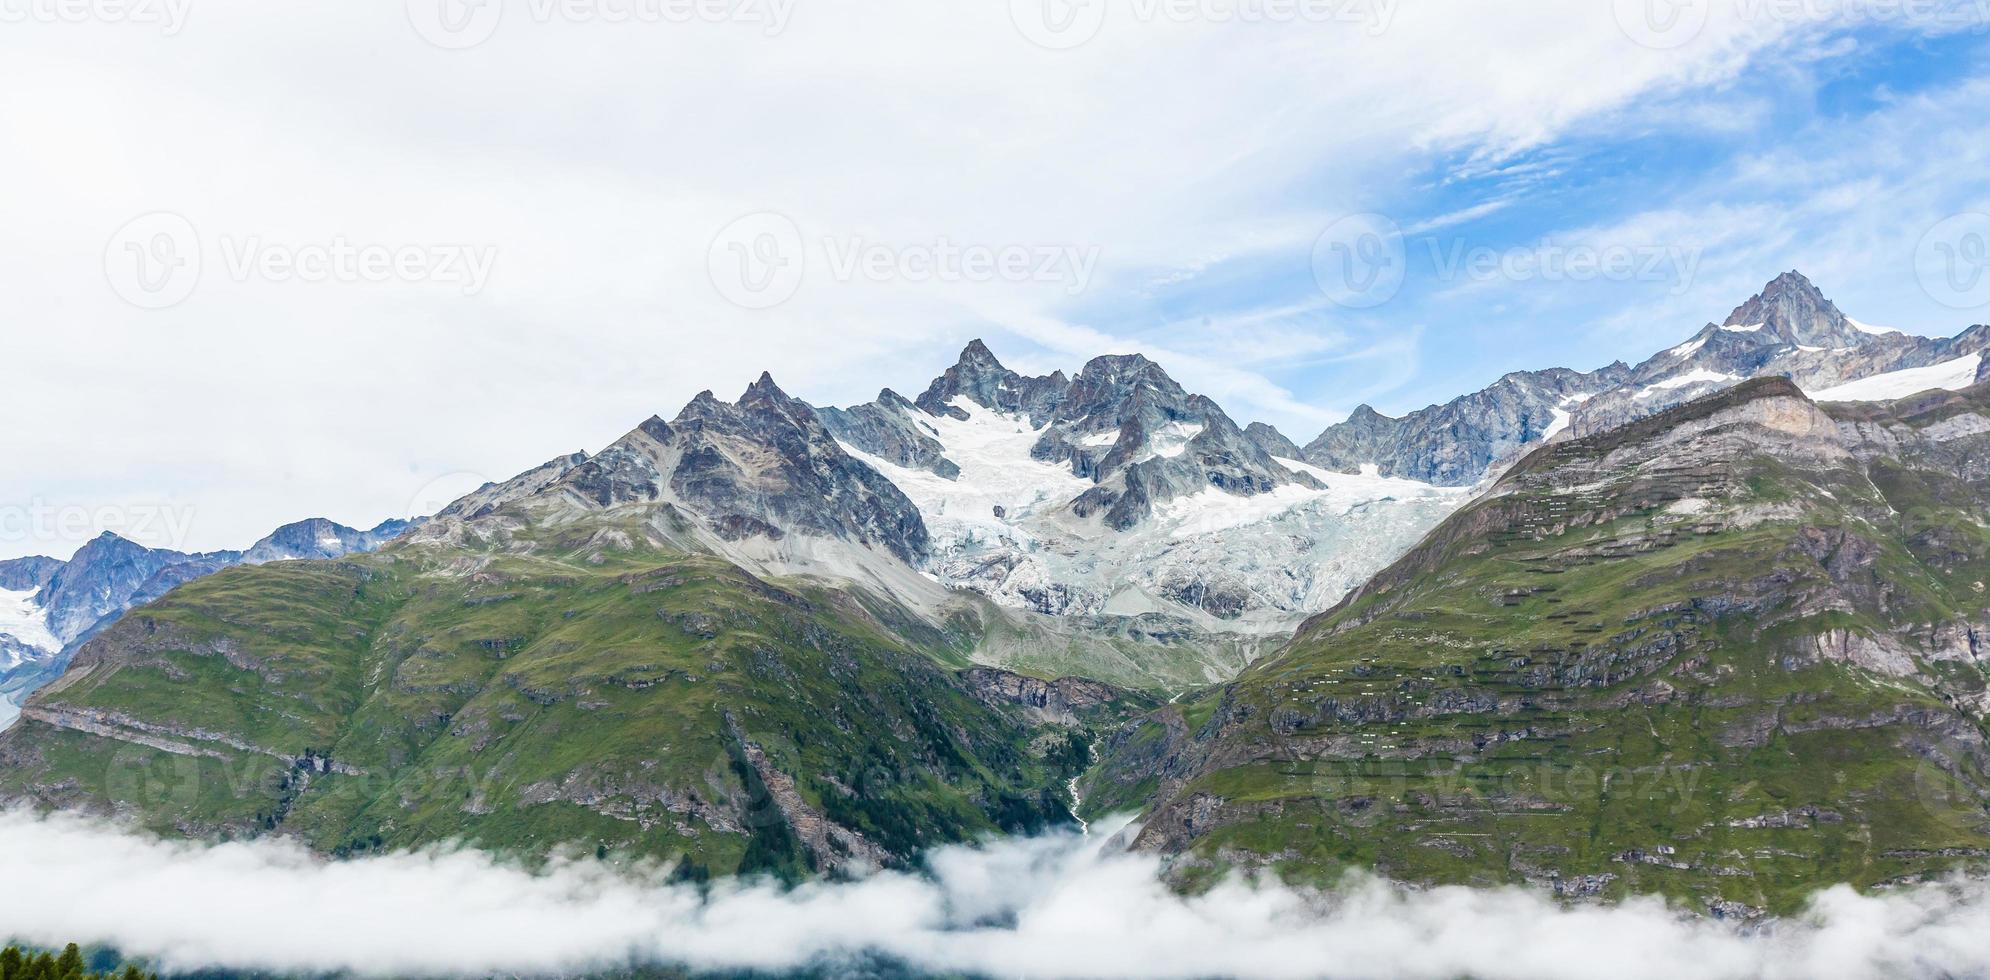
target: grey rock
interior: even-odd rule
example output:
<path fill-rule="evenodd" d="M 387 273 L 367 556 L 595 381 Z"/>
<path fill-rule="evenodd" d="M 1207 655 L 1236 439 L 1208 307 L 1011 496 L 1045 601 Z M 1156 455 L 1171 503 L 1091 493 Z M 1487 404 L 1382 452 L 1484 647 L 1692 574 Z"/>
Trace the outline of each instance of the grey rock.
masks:
<path fill-rule="evenodd" d="M 959 466 L 944 457 L 944 448 L 918 419 L 919 412 L 914 404 L 890 389 L 883 389 L 876 401 L 848 409 L 815 408 L 822 422 L 837 439 L 866 453 L 903 467 L 929 471 L 948 479 L 957 479 Z"/>
<path fill-rule="evenodd" d="M 542 493 L 571 494 L 596 507 L 668 503 L 697 516 L 722 538 L 779 537 L 794 533 L 843 539 L 883 548 L 907 562 L 917 562 L 928 549 L 928 532 L 914 504 L 883 475 L 845 452 L 813 408 L 783 392 L 765 372 L 734 404 L 723 403 L 708 391 L 699 394 L 668 424 L 655 416 L 546 488 Z"/>
<path fill-rule="evenodd" d="M 1252 422 L 1245 427 L 1244 435 L 1268 455 L 1286 459 L 1303 460 L 1302 450 L 1275 427 L 1261 422 Z"/>
<path fill-rule="evenodd" d="M 502 482 L 488 482 L 478 489 L 451 503 L 438 512 L 434 517 L 454 519 L 476 519 L 490 514 L 512 502 L 539 493 L 588 460 L 589 456 L 585 451 L 555 458 Z"/>
<path fill-rule="evenodd" d="M 1303 460 L 1327 469 L 1354 473 L 1363 465 L 1376 465 L 1381 475 L 1412 479 L 1443 486 L 1468 486 L 1479 481 L 1493 464 L 1542 439 L 1551 431 L 1561 414 L 1571 412 L 1579 400 L 1620 385 L 1629 377 L 1629 368 L 1619 362 L 1596 371 L 1582 372 L 1560 368 L 1510 373 L 1483 390 L 1392 419 L 1363 404 L 1346 421 L 1329 427 L 1303 449 Z"/>
<path fill-rule="evenodd" d="M 1019 414 L 1029 418 L 1033 426 L 1042 426 L 1064 399 L 1070 383 L 1060 371 L 1044 377 L 1025 377 L 1004 367 L 980 339 L 968 343 L 956 364 L 941 375 L 914 401 L 917 408 L 930 414 L 964 417 L 964 413 L 949 404 L 955 397 L 964 397 L 978 404 L 1001 412 Z"/>
<path fill-rule="evenodd" d="M 30 556 L 0 562 L 0 590 L 20 592 L 40 590 L 63 566 L 65 562 L 45 556 Z"/>

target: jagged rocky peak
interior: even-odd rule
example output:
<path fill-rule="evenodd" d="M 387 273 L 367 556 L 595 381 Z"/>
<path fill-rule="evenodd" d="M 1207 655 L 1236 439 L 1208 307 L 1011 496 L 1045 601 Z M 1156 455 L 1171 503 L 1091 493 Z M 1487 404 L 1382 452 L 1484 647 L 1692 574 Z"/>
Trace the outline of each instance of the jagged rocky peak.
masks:
<path fill-rule="evenodd" d="M 133 595 L 141 590 L 155 575 L 172 566 L 203 559 L 232 561 L 239 555 L 230 552 L 209 556 L 190 555 L 166 549 L 151 549 L 108 531 L 81 546 L 67 563 L 47 580 L 35 597 L 35 603 L 47 612 L 49 630 L 66 643 L 79 637 L 106 616 L 123 610 Z"/>
<path fill-rule="evenodd" d="M 1244 430 L 1245 437 L 1261 450 L 1272 456 L 1285 459 L 1298 460 L 1303 459 L 1301 449 L 1273 425 L 1260 422 L 1251 422 Z"/>
<path fill-rule="evenodd" d="M 1841 311 L 1807 278 L 1795 270 L 1782 274 L 1765 286 L 1763 291 L 1735 309 L 1722 326 L 1732 332 L 1752 332 L 1743 328 L 1761 326 L 1767 337 L 1783 343 L 1830 349 L 1858 346 L 1872 336 L 1857 329 Z"/>
<path fill-rule="evenodd" d="M 918 561 L 928 547 L 927 532 L 916 508 L 891 481 L 844 451 L 818 411 L 787 393 L 765 372 L 731 404 L 706 391 L 697 394 L 669 423 L 653 415 L 620 439 L 530 494 L 530 501 L 573 501 L 597 509 L 637 505 L 666 506 L 696 518 L 717 538 L 730 542 L 754 538 L 779 540 L 791 534 L 852 541 L 882 549 L 908 562 Z"/>
<path fill-rule="evenodd" d="M 1024 415 L 1038 428 L 1047 422 L 1063 398 L 1070 383 L 1061 371 L 1042 377 L 1026 377 L 1004 367 L 982 340 L 975 339 L 966 346 L 957 362 L 933 382 L 914 402 L 917 408 L 932 415 L 944 415 L 964 419 L 967 413 L 951 404 L 957 396 L 998 412 Z"/>

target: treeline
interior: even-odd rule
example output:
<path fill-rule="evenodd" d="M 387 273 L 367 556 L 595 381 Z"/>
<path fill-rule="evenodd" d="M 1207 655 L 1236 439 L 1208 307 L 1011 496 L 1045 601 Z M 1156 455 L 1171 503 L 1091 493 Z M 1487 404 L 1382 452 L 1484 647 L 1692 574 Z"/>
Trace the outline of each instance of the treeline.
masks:
<path fill-rule="evenodd" d="M 58 956 L 47 952 L 33 953 L 13 944 L 0 951 L 0 980 L 157 980 L 155 975 L 142 972 L 136 966 L 126 966 L 122 972 L 93 972 L 88 969 L 81 950 L 72 942 Z"/>

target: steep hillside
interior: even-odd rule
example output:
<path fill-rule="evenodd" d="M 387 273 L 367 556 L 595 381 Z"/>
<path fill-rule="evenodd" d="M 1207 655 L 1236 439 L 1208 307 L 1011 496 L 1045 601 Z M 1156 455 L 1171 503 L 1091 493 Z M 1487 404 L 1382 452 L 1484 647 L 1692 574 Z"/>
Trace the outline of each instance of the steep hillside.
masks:
<path fill-rule="evenodd" d="M 597 523 L 528 553 L 408 541 L 369 557 L 232 569 L 190 584 L 120 622 L 83 648 L 66 675 L 28 701 L 19 724 L 0 736 L 0 793 L 37 804 L 128 814 L 153 827 L 200 835 L 292 834 L 335 853 L 459 839 L 530 855 L 564 844 L 678 859 L 684 875 L 763 871 L 792 875 L 905 860 L 929 845 L 998 830 L 1027 831 L 1067 817 L 1065 782 L 1084 763 L 1086 740 L 1075 713 L 1099 710 L 1119 695 L 1098 684 L 1052 684 L 993 671 L 964 672 L 954 639 L 857 595 L 808 583 L 762 580 L 721 559 L 654 548 L 628 523 L 629 547 L 601 547 L 609 526 Z"/>
<path fill-rule="evenodd" d="M 1107 747 L 1105 766 L 1086 781 L 1088 810 L 1153 802 L 1137 846 L 1180 854 L 1188 879 L 1242 864 L 1318 879 L 1355 866 L 1418 882 L 1537 882 L 1571 895 L 1663 892 L 1727 914 L 1786 908 L 1820 882 L 1897 882 L 1990 856 L 1990 750 L 1984 739 L 1986 676 L 1978 639 L 1989 626 L 1990 385 L 1881 405 L 1817 406 L 1787 380 L 1756 380 L 1601 435 L 1540 448 L 1396 563 L 1226 687 L 1164 709 Z"/>

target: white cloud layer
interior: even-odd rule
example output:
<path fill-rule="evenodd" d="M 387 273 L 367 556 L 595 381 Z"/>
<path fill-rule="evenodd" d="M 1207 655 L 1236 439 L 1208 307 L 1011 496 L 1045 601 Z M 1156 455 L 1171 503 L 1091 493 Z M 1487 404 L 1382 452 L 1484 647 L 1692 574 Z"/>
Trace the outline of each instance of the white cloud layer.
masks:
<path fill-rule="evenodd" d="M 1529 890 L 1450 888 L 1414 891 L 1363 879 L 1329 895 L 1231 881 L 1197 897 L 1181 897 L 1164 887 L 1154 858 L 1119 853 L 1073 833 L 941 849 L 930 856 L 930 874 L 882 873 L 854 882 L 782 890 L 766 885 L 719 885 L 708 894 L 659 883 L 660 876 L 578 860 L 533 873 L 463 849 L 394 854 L 333 862 L 273 840 L 215 846 L 158 840 L 76 817 L 15 813 L 0 816 L 0 922 L 28 941 L 108 943 L 171 968 L 221 967 L 399 976 L 552 973 L 651 962 L 683 963 L 698 969 L 780 970 L 869 956 L 887 956 L 922 971 L 1050 978 L 1332 977 L 1483 978 L 1838 978 L 1972 976 L 1990 971 L 1990 891 L 1981 883 L 1924 884 L 1867 897 L 1840 886 L 1819 893 L 1803 916 L 1749 929 L 1686 915 L 1655 900 L 1564 908 Z"/>

